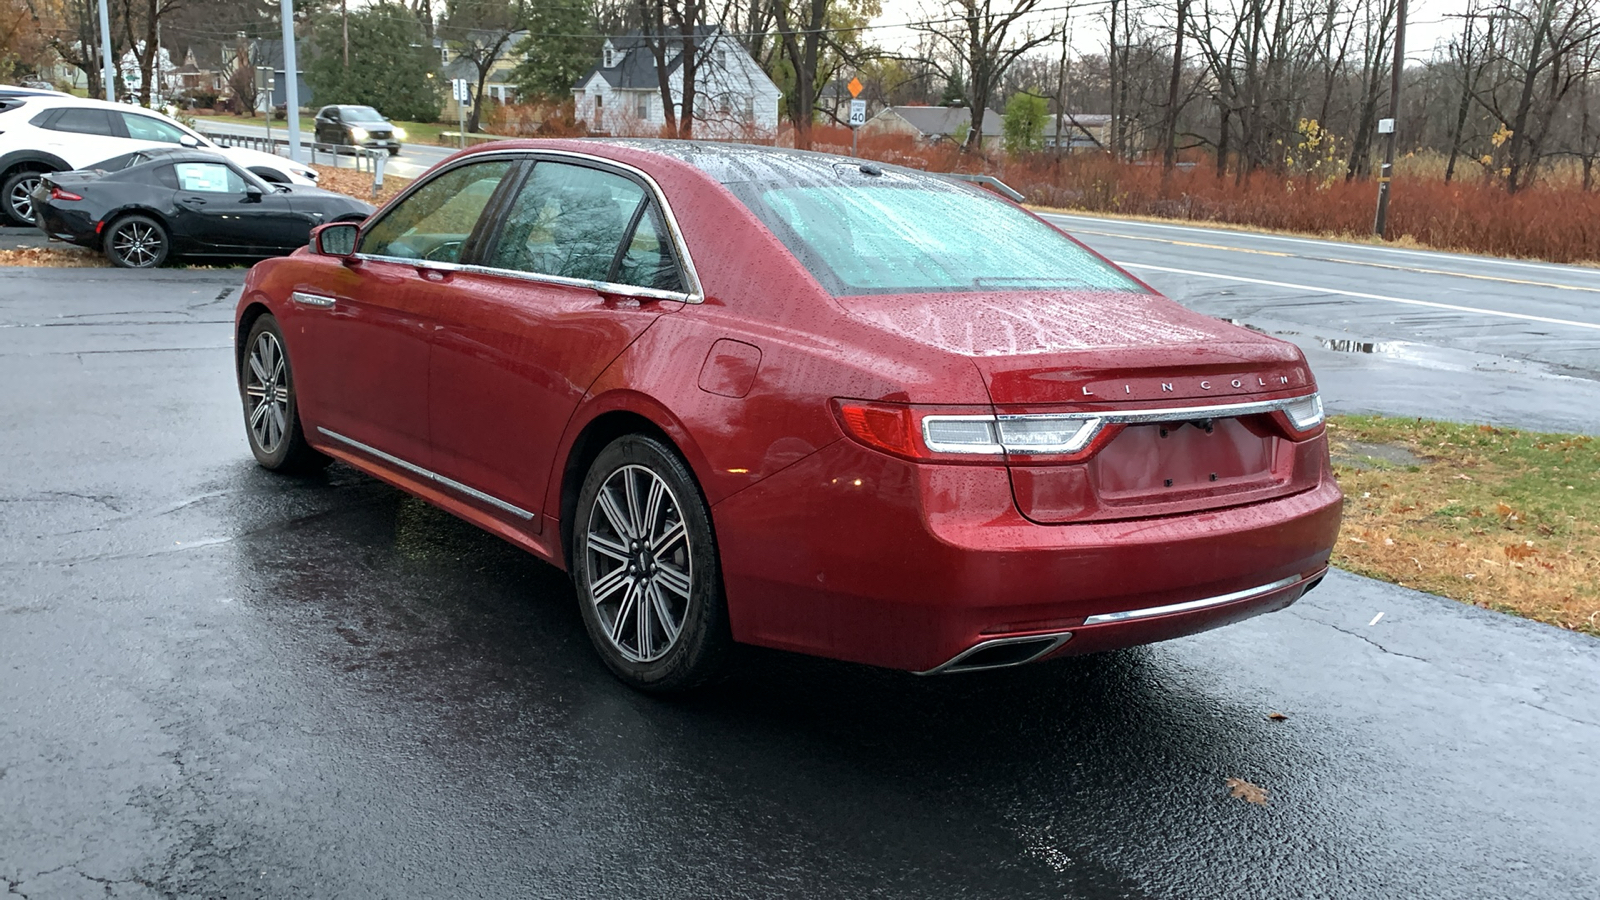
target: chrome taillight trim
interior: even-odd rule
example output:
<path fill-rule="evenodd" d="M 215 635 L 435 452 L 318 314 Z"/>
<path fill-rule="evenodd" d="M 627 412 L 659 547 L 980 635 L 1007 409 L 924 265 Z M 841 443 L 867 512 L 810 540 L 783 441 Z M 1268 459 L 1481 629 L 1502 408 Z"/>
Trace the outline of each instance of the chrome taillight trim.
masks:
<path fill-rule="evenodd" d="M 1284 411 L 1311 398 L 1319 412 L 1309 424 L 1303 425 L 1294 416 L 1289 416 L 1291 426 L 1302 432 L 1310 431 L 1323 422 L 1320 393 L 1314 392 L 1307 395 L 1263 401 L 1151 409 L 1098 410 L 1091 412 L 1053 414 L 979 415 L 931 415 L 923 418 L 921 431 L 924 444 L 930 451 L 955 454 L 1018 455 L 1054 455 L 1075 453 L 1090 445 L 1105 425 L 1189 421 L 1247 416 Z M 1003 422 L 1028 420 L 1058 422 L 1078 421 L 1092 423 L 1091 427 L 1080 429 L 1070 444 L 1052 445 L 1011 445 L 1003 441 Z M 985 444 L 957 444 L 938 441 L 931 437 L 929 424 L 942 421 L 965 421 L 994 423 L 996 435 L 1002 435 L 1001 442 Z"/>
<path fill-rule="evenodd" d="M 1179 603 L 1119 612 L 1099 614 L 1087 617 L 1084 621 L 1083 626 L 1129 621 L 1172 614 L 1196 611 L 1252 598 L 1295 586 L 1312 583 L 1326 572 L 1325 568 L 1309 576 L 1297 575 L 1278 580 L 1271 583 L 1226 594 Z"/>

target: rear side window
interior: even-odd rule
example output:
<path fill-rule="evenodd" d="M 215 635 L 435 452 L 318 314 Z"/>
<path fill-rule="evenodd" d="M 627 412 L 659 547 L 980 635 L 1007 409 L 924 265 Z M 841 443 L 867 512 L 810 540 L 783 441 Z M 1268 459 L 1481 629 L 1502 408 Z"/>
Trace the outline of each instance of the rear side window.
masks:
<path fill-rule="evenodd" d="M 439 175 L 421 186 L 389 211 L 363 234 L 359 251 L 368 255 L 458 263 L 464 247 L 511 163 L 505 160 L 492 160 L 457 167 Z"/>
<path fill-rule="evenodd" d="M 56 131 L 106 136 L 116 136 L 108 111 L 97 109 L 64 109 L 45 127 Z"/>
<path fill-rule="evenodd" d="M 836 295 L 1062 289 L 1144 292 L 1142 287 L 1055 229 L 1012 206 L 965 187 L 918 178 L 888 176 L 870 183 L 823 183 L 788 185 L 738 183 L 727 186 L 753 211 L 827 290 Z"/>
<path fill-rule="evenodd" d="M 654 203 L 649 203 L 630 236 L 620 260 L 616 274 L 610 280 L 616 283 L 683 293 L 685 289 L 670 245 L 670 240 Z"/>
<path fill-rule="evenodd" d="M 625 177 L 596 169 L 562 163 L 540 162 L 519 192 L 485 265 L 497 268 L 599 282 L 609 281 L 626 233 L 645 200 L 644 189 Z"/>

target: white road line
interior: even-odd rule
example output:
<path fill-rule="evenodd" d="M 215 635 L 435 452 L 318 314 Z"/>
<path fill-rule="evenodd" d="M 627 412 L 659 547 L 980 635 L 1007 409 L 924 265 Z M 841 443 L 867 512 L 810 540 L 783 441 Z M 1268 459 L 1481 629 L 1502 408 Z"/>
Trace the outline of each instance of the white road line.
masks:
<path fill-rule="evenodd" d="M 1193 234 L 1208 234 L 1215 238 L 1221 236 L 1236 238 L 1314 245 L 1325 249 L 1340 248 L 1350 251 L 1366 251 L 1417 256 L 1438 260 L 1457 260 L 1477 264 L 1528 268 L 1571 275 L 1600 277 L 1600 270 L 1562 264 L 1502 259 L 1441 251 L 1412 250 L 1403 248 L 1348 243 L 1323 240 L 1192 226 L 1151 223 L 1105 217 L 1051 213 L 1040 213 L 1041 218 L 1095 222 L 1107 226 L 1123 226 L 1180 231 Z"/>
<path fill-rule="evenodd" d="M 1444 310 L 1574 327 L 1600 331 L 1600 324 L 1475 307 L 1420 300 L 1268 280 L 1127 262 L 1117 261 L 1117 265 L 1130 269 L 1146 270 L 1208 278 L 1324 294 L 1329 294 Z"/>

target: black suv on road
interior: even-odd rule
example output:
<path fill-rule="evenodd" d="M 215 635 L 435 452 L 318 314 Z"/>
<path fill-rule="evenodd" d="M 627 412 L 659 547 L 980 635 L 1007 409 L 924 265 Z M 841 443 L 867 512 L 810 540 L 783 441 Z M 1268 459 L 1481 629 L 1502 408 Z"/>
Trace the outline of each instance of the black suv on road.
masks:
<path fill-rule="evenodd" d="M 371 107 L 359 105 L 330 105 L 319 110 L 315 118 L 314 132 L 317 143 L 352 145 L 372 149 L 387 149 L 391 156 L 398 154 L 406 134 L 403 128 L 395 125 Z"/>

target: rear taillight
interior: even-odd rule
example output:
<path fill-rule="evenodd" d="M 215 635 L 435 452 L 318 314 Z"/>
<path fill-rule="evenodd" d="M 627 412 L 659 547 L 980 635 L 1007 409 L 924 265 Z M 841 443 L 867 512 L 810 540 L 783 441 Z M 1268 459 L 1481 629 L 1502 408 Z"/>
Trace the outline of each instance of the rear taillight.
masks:
<path fill-rule="evenodd" d="M 995 462 L 1010 456 L 1074 458 L 1085 457 L 1118 428 L 1106 428 L 1102 417 L 1079 414 L 1047 415 L 1000 415 L 970 413 L 945 407 L 925 407 L 883 402 L 836 399 L 833 407 L 846 434 L 866 446 L 908 459 L 957 462 Z"/>
<path fill-rule="evenodd" d="M 50 193 L 50 200 L 77 201 L 84 199 L 79 195 L 64 190 L 59 187 L 52 186 Z"/>
<path fill-rule="evenodd" d="M 1284 407 L 1284 413 L 1292 427 L 1300 432 L 1309 432 L 1324 422 L 1325 414 L 1319 392 L 1297 399 Z"/>
<path fill-rule="evenodd" d="M 1325 416 L 1320 395 L 1314 394 L 1289 399 L 1162 409 L 1138 408 L 1061 413 L 995 414 L 980 411 L 982 407 L 919 406 L 892 402 L 834 399 L 834 412 L 845 433 L 863 445 L 904 458 L 922 461 L 985 463 L 1000 461 L 1030 464 L 1079 463 L 1092 457 L 1131 424 L 1182 425 L 1193 422 L 1210 433 L 1212 419 L 1237 418 L 1295 441 L 1310 440 L 1320 433 Z"/>

